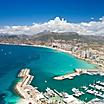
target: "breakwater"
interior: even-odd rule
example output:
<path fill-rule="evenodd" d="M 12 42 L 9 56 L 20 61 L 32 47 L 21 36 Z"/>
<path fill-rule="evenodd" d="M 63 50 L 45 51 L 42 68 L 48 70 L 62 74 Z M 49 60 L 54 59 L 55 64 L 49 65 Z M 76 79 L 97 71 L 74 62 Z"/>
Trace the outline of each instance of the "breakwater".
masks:
<path fill-rule="evenodd" d="M 99 74 L 99 75 L 103 76 L 102 75 L 104 76 L 104 71 L 97 69 L 74 69 L 76 70 L 72 73 L 69 73 L 61 76 L 57 76 L 52 79 L 58 80 L 71 79 L 72 79 L 76 76 L 78 76 L 82 74 L 95 75 Z"/>

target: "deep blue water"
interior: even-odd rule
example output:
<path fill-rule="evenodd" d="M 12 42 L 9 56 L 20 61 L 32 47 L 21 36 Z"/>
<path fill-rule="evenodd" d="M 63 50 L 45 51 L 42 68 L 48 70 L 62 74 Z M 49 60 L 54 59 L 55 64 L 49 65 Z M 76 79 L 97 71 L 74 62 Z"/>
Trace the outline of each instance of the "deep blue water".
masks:
<path fill-rule="evenodd" d="M 53 77 L 57 75 L 60 75 L 65 74 L 72 71 L 77 68 L 95 68 L 95 65 L 89 64 L 86 62 L 78 59 L 71 55 L 61 52 L 56 51 L 48 48 L 44 48 L 27 46 L 23 46 L 7 45 L 0 45 L 0 86 L 0 104 L 10 104 L 7 102 L 13 103 L 14 101 L 14 104 L 17 98 L 18 100 L 18 98 L 13 92 L 13 86 L 14 86 L 16 81 L 16 77 L 19 72 L 22 68 L 30 68 L 31 70 L 31 74 L 35 76 L 34 80 L 32 81 L 32 85 L 38 87 L 39 91 L 45 91 L 46 88 L 49 87 L 53 89 L 55 88 L 56 89 L 59 91 L 65 91 L 69 93 L 70 94 L 72 93 L 71 90 L 74 87 L 79 87 L 83 85 L 88 85 L 89 83 L 93 83 L 94 80 L 104 79 L 102 77 L 98 76 L 91 76 L 83 75 L 79 77 L 77 77 L 73 80 L 68 80 L 59 81 L 53 80 Z M 47 83 L 44 82 L 47 81 Z"/>

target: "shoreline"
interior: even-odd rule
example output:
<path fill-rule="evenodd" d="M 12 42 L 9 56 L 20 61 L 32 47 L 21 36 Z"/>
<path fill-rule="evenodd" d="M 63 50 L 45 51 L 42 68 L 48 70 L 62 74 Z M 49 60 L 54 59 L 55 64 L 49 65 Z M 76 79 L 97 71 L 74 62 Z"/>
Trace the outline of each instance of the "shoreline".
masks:
<path fill-rule="evenodd" d="M 86 59 L 82 58 L 79 56 L 75 54 L 70 51 L 64 49 L 51 47 L 52 46 L 40 45 L 36 44 L 32 45 L 26 44 L 20 44 L 6 43 L 0 43 L 0 45 L 8 45 L 21 46 L 26 46 L 35 47 L 48 48 L 61 52 L 67 53 L 73 56 L 78 59 L 85 61 L 90 64 L 96 65 L 96 68 L 100 68 L 100 69 L 104 68 L 104 66 L 101 66 L 96 63 L 91 61 L 90 59 Z"/>
<path fill-rule="evenodd" d="M 93 62 L 89 59 L 85 59 L 81 57 L 80 56 L 75 54 L 70 51 L 64 49 L 51 47 L 52 46 L 40 45 L 36 44 L 32 45 L 26 44 L 20 44 L 6 43 L 0 43 L 0 45 L 8 45 L 21 46 L 26 46 L 35 47 L 48 48 L 61 52 L 63 52 L 71 55 L 78 59 L 83 60 L 81 61 L 86 61 L 87 63 L 95 65 L 95 69 L 96 68 L 103 70 L 104 68 L 104 66 L 101 66 L 94 62 Z"/>
<path fill-rule="evenodd" d="M 53 48 L 53 47 L 45 46 L 46 45 L 10 44 L 10 43 L 4 43 L 2 44 L 0 43 L 0 45 L 3 45 L 4 44 L 4 45 L 15 45 L 15 46 L 31 46 L 31 47 L 43 47 L 43 48 L 50 48 L 50 49 L 53 49 L 60 52 L 61 51 L 61 52 L 64 52 L 69 54 L 75 57 L 73 54 L 72 55 L 70 51 L 67 51 L 68 50 L 60 49 L 60 48 Z M 23 98 L 20 98 L 17 102 L 16 104 L 27 104 L 28 103 L 28 101 L 26 101 L 26 99 L 25 100 Z M 86 60 L 82 59 L 81 60 L 83 60 L 87 62 Z M 32 102 L 31 99 L 30 102 Z M 79 60 L 80 58 L 78 58 Z M 77 58 L 77 57 L 76 58 Z M 92 64 L 92 63 L 91 63 Z"/>

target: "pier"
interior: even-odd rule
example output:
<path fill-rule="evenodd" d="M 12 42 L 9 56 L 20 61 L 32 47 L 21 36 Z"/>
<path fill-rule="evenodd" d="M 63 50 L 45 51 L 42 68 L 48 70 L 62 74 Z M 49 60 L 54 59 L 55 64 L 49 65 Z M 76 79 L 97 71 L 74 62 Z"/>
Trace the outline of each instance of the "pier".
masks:
<path fill-rule="evenodd" d="M 102 76 L 104 76 L 104 71 L 101 70 L 101 71 L 98 69 L 75 69 L 73 73 L 69 73 L 61 76 L 57 76 L 52 79 L 58 80 L 71 79 L 72 79 L 76 76 L 78 76 L 82 74 L 94 75 L 98 75 L 98 74 Z"/>
<path fill-rule="evenodd" d="M 18 77 L 22 78 L 22 80 L 17 83 L 14 88 L 15 92 L 20 96 L 23 98 L 21 99 L 26 99 L 24 100 L 28 99 L 28 104 L 30 103 L 33 104 L 42 104 L 40 100 L 38 100 L 44 98 L 44 96 L 36 89 L 38 88 L 36 88 L 31 85 L 30 84 L 34 77 L 35 76 L 30 75 L 29 72 L 30 74 L 30 69 L 25 68 L 27 69 L 22 69 L 18 75 Z"/>

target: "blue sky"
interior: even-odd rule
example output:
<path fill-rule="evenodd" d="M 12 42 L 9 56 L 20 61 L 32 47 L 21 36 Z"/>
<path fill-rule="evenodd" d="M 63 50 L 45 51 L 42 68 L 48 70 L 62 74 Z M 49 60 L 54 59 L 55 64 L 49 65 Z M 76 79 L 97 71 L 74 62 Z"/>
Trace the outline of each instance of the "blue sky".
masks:
<path fill-rule="evenodd" d="M 6 25 L 29 25 L 35 22 L 41 23 L 47 21 L 56 17 L 56 16 L 65 18 L 67 20 L 71 22 L 80 22 L 85 21 L 83 22 L 90 21 L 92 17 L 96 20 L 101 17 L 104 16 L 104 0 L 0 0 L 0 24 L 1 26 Z"/>

